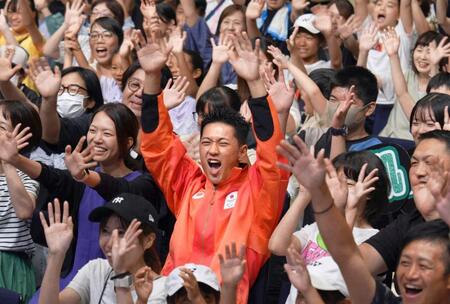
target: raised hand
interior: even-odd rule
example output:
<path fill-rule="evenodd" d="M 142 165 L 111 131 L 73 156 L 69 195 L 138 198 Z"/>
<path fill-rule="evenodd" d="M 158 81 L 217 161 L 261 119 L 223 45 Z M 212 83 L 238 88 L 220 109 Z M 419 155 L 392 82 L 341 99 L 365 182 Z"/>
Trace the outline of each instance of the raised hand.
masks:
<path fill-rule="evenodd" d="M 70 27 L 73 23 L 77 21 L 82 14 L 85 7 L 86 6 L 83 0 L 75 0 L 73 1 L 67 1 L 66 4 L 66 8 L 64 22 L 67 27 Z"/>
<path fill-rule="evenodd" d="M 270 45 L 268 48 L 268 53 L 272 55 L 274 59 L 273 61 L 275 64 L 283 69 L 286 69 L 288 65 L 289 60 L 287 56 L 282 53 L 280 49 L 274 46 Z M 293 32 L 298 31 L 297 27 Z"/>
<path fill-rule="evenodd" d="M 377 34 L 378 31 L 374 23 L 364 29 L 361 34 L 359 38 L 359 49 L 362 51 L 368 52 L 370 50 L 375 46 L 378 41 Z"/>
<path fill-rule="evenodd" d="M 344 127 L 346 117 L 351 105 L 355 104 L 354 98 L 355 92 L 354 94 L 355 87 L 351 86 L 349 90 L 346 93 L 343 101 L 339 102 L 338 108 L 337 109 L 333 116 L 331 124 L 333 128 L 340 128 Z"/>
<path fill-rule="evenodd" d="M 68 249 L 70 245 L 73 238 L 73 223 L 72 218 L 69 214 L 69 206 L 67 201 L 64 202 L 63 207 L 63 213 L 61 217 L 61 210 L 59 201 L 56 197 L 54 200 L 54 204 L 48 202 L 48 215 L 49 219 L 48 224 L 43 213 L 41 211 L 39 214 L 46 238 L 49 255 L 55 255 L 64 256 Z"/>
<path fill-rule="evenodd" d="M 183 49 L 184 43 L 187 37 L 186 33 L 181 27 L 177 27 L 170 35 L 169 39 L 169 43 L 168 43 L 172 49 L 173 54 L 179 54 L 183 53 Z"/>
<path fill-rule="evenodd" d="M 138 238 L 142 231 L 139 227 L 141 223 L 135 219 L 133 219 L 125 233 L 123 237 L 119 237 L 119 233 L 117 229 L 114 230 L 111 237 L 112 239 L 112 247 L 111 251 L 112 267 L 116 273 L 124 273 L 130 271 L 131 267 L 135 261 L 129 258 L 128 255 L 131 251 L 135 249 Z"/>
<path fill-rule="evenodd" d="M 122 43 L 119 49 L 119 55 L 121 58 L 125 58 L 128 60 L 129 57 L 131 53 L 134 48 L 131 35 L 132 35 L 132 29 L 130 29 L 125 31 L 124 32 L 124 38 Z"/>
<path fill-rule="evenodd" d="M 3 56 L 0 57 L 0 81 L 4 81 L 5 82 L 10 80 L 22 67 L 21 65 L 17 65 L 14 67 L 12 67 L 12 60 L 15 53 L 15 46 L 7 46 Z"/>
<path fill-rule="evenodd" d="M 163 91 L 164 104 L 168 110 L 176 107 L 182 103 L 185 99 L 186 93 L 187 87 L 188 89 L 189 83 L 185 76 L 181 76 L 174 81 L 170 78 Z"/>
<path fill-rule="evenodd" d="M 199 133 L 195 133 L 191 135 L 186 139 L 182 141 L 182 142 L 185 147 L 190 158 L 197 162 L 200 160 L 199 145 L 200 140 L 200 136 Z"/>
<path fill-rule="evenodd" d="M 21 140 L 19 144 L 18 139 L 16 137 L 20 139 L 19 137 L 12 135 L 14 134 L 10 132 L 6 132 L 4 133 L 0 133 L 0 159 L 5 162 L 10 163 L 14 158 L 18 156 L 19 152 L 19 145 L 23 148 L 28 144 L 25 144 L 26 140 Z"/>
<path fill-rule="evenodd" d="M 152 33 L 150 37 L 147 37 L 147 42 L 145 42 L 145 39 L 142 34 L 139 30 L 134 30 L 132 34 L 132 40 L 136 50 L 137 50 L 137 56 L 143 70 L 147 73 L 159 72 L 164 66 L 167 61 L 169 55 L 171 51 L 171 46 L 167 44 L 163 38 L 157 37 L 156 33 Z"/>
<path fill-rule="evenodd" d="M 86 136 L 80 137 L 80 139 L 76 147 L 73 151 L 70 145 L 67 145 L 65 149 L 65 156 L 64 161 L 67 168 L 75 180 L 80 181 L 87 175 L 86 170 L 93 167 L 97 166 L 97 162 L 92 161 L 94 154 L 92 150 L 88 145 L 82 152 L 83 145 L 86 140 Z"/>
<path fill-rule="evenodd" d="M 58 66 L 56 66 L 54 72 L 51 69 L 48 63 L 45 58 L 35 58 L 29 63 L 30 71 L 29 75 L 30 75 L 42 97 L 45 98 L 56 97 L 60 87 L 61 81 L 61 73 Z"/>
<path fill-rule="evenodd" d="M 325 36 L 326 36 L 330 35 L 333 29 L 332 20 L 331 16 L 328 14 L 320 14 L 315 16 L 313 23 L 316 28 Z"/>
<path fill-rule="evenodd" d="M 1 9 L 0 12 L 0 30 L 2 33 L 7 30 L 9 30 L 9 27 L 4 10 L 5 9 Z"/>
<path fill-rule="evenodd" d="M 398 54 L 398 50 L 400 45 L 400 39 L 397 34 L 394 28 L 392 27 L 388 27 L 383 33 L 381 37 L 384 47 L 385 50 L 388 55 L 389 56 L 393 56 Z"/>
<path fill-rule="evenodd" d="M 287 264 L 284 264 L 284 268 L 288 276 L 291 283 L 300 293 L 305 294 L 309 290 L 313 288 L 311 282 L 310 277 L 308 272 L 303 258 L 297 250 L 290 246 L 287 250 Z"/>
<path fill-rule="evenodd" d="M 138 301 L 140 301 L 140 303 L 147 303 L 153 289 L 153 281 L 154 279 L 152 271 L 150 267 L 146 266 L 145 266 L 141 268 L 134 274 L 134 285 L 136 293 L 138 297 Z"/>
<path fill-rule="evenodd" d="M 252 0 L 248 3 L 247 7 L 245 15 L 246 15 L 246 18 L 254 20 L 260 17 L 262 10 L 265 4 L 265 1 L 263 0 Z"/>
<path fill-rule="evenodd" d="M 358 176 L 358 178 L 355 184 L 348 187 L 349 191 L 348 192 L 348 196 L 346 208 L 349 209 L 355 209 L 361 201 L 367 197 L 367 195 L 374 191 L 375 187 L 372 185 L 379 179 L 377 175 L 379 169 L 373 169 L 366 177 L 367 163 L 362 166 Z"/>
<path fill-rule="evenodd" d="M 75 16 L 71 17 L 71 22 L 67 29 L 65 33 L 65 37 L 67 37 L 71 39 L 76 40 L 79 32 L 86 19 L 86 16 L 84 15 L 77 15 L 79 16 Z"/>
<path fill-rule="evenodd" d="M 193 303 L 204 301 L 199 288 L 198 283 L 193 273 L 190 269 L 185 268 L 181 268 L 179 276 L 183 279 L 184 282 L 183 285 L 187 292 L 188 299 Z"/>
<path fill-rule="evenodd" d="M 309 6 L 310 2 L 305 0 L 292 0 L 292 9 L 295 11 L 299 11 L 303 10 Z"/>
<path fill-rule="evenodd" d="M 431 163 L 427 183 L 427 187 L 433 198 L 438 212 L 442 220 L 444 220 L 450 227 L 450 193 L 449 178 L 449 174 L 448 170 L 446 170 L 444 161 L 438 158 Z"/>
<path fill-rule="evenodd" d="M 287 87 L 285 80 L 283 70 L 279 65 L 278 68 L 278 79 L 276 80 L 274 76 L 274 71 L 271 73 L 271 69 L 266 66 L 264 72 L 264 82 L 269 94 L 272 98 L 274 102 L 276 109 L 278 113 L 289 112 L 293 102 L 294 98 L 295 91 L 291 82 Z"/>
<path fill-rule="evenodd" d="M 294 174 L 300 184 L 304 186 L 308 191 L 312 192 L 311 190 L 316 189 L 322 186 L 325 180 L 325 176 L 326 172 L 324 158 L 324 152 L 323 148 L 315 158 L 313 151 L 310 151 L 304 142 L 300 138 L 297 134 L 293 138 L 293 139 L 296 146 L 292 145 L 286 140 L 282 140 L 276 149 L 277 153 L 288 159 L 288 164 L 282 163 L 278 163 L 279 167 Z"/>
<path fill-rule="evenodd" d="M 448 41 L 448 36 L 444 36 L 441 40 L 437 46 L 436 47 L 436 42 L 433 40 L 429 45 L 429 51 L 430 49 L 429 58 L 430 62 L 434 65 L 438 65 L 439 63 L 443 58 L 450 57 L 450 42 L 446 42 Z"/>
<path fill-rule="evenodd" d="M 222 278 L 222 284 L 230 286 L 234 286 L 238 285 L 243 276 L 246 267 L 245 252 L 245 246 L 241 245 L 239 254 L 238 256 L 236 245 L 234 242 L 231 245 L 231 250 L 229 245 L 225 245 L 225 257 L 221 254 L 218 255 L 220 263 L 221 274 Z"/>
<path fill-rule="evenodd" d="M 156 15 L 156 5 L 154 0 L 143 0 L 142 2 L 141 0 L 141 4 L 140 8 L 141 12 L 145 19 L 149 20 L 154 16 Z"/>
<path fill-rule="evenodd" d="M 260 41 L 256 39 L 255 47 L 253 50 L 252 45 L 246 33 L 244 31 L 242 34 L 238 34 L 233 40 L 234 49 L 229 52 L 229 60 L 232 65 L 235 72 L 242 78 L 248 82 L 253 81 L 259 79 L 259 61 Z"/>
<path fill-rule="evenodd" d="M 347 202 L 348 196 L 348 191 L 347 178 L 342 169 L 338 173 L 330 161 L 326 161 L 326 171 L 327 169 L 326 181 L 329 191 L 337 208 L 344 212 Z"/>
<path fill-rule="evenodd" d="M 299 49 L 295 47 L 295 39 L 299 30 L 299 27 L 295 27 L 293 32 L 292 33 L 286 41 L 287 46 L 289 53 L 290 51 L 291 56 L 293 56 L 297 53 L 298 55 Z M 270 45 L 269 48 L 271 47 Z"/>
<path fill-rule="evenodd" d="M 355 15 L 351 15 L 346 21 L 346 22 L 340 25 L 338 25 L 337 32 L 338 30 L 339 37 L 341 40 L 345 40 L 356 32 L 360 26 L 360 22 L 359 18 L 355 17 Z"/>
<path fill-rule="evenodd" d="M 17 148 L 19 151 L 29 145 L 29 144 L 28 140 L 32 137 L 32 133 L 30 131 L 30 127 L 26 127 L 19 132 L 20 128 L 22 124 L 18 123 L 11 134 L 11 136 L 15 139 L 17 146 Z"/>
<path fill-rule="evenodd" d="M 216 44 L 214 38 L 211 38 L 211 43 L 213 48 L 212 55 L 212 62 L 214 63 L 223 64 L 228 61 L 229 57 L 229 53 L 233 48 L 233 41 L 226 36 L 224 35 L 220 35 L 218 44 Z"/>

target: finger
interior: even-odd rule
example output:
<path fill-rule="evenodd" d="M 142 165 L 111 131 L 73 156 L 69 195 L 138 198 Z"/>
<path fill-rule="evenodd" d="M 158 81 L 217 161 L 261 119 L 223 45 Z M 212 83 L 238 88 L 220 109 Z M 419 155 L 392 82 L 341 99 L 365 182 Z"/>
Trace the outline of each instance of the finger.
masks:
<path fill-rule="evenodd" d="M 288 143 L 284 140 L 276 147 L 276 151 L 281 155 L 286 158 L 289 162 L 289 163 L 294 164 L 301 156 L 301 152 L 294 146 Z"/>
<path fill-rule="evenodd" d="M 58 199 L 56 199 L 54 200 L 55 214 L 55 218 L 54 218 L 56 223 L 61 223 L 61 212 L 60 203 Z"/>
<path fill-rule="evenodd" d="M 308 154 L 309 152 L 307 145 L 305 144 L 301 138 L 297 135 L 296 134 L 293 138 L 294 142 L 299 149 L 300 153 L 304 154 Z"/>
<path fill-rule="evenodd" d="M 279 162 L 277 162 L 277 167 L 288 172 L 293 173 L 293 166 L 291 165 Z"/>
<path fill-rule="evenodd" d="M 219 261 L 220 265 L 224 264 L 225 260 L 222 254 L 219 253 L 218 256 Z"/>
<path fill-rule="evenodd" d="M 366 169 L 368 165 L 367 163 L 364 163 L 360 170 L 358 177 L 358 182 L 362 182 L 364 180 Z"/>
<path fill-rule="evenodd" d="M 232 242 L 231 249 L 231 257 L 233 258 L 237 257 L 237 252 L 236 243 L 234 242 Z"/>
<path fill-rule="evenodd" d="M 243 243 L 242 245 L 241 243 L 240 250 L 239 258 L 242 260 L 245 258 L 246 252 L 246 247 Z"/>
<path fill-rule="evenodd" d="M 67 223 L 69 215 L 69 205 L 67 201 L 64 201 L 63 206 L 63 214 L 62 221 L 63 223 Z"/>
<path fill-rule="evenodd" d="M 86 139 L 86 136 L 82 136 L 78 142 L 78 143 L 74 151 L 75 152 L 80 152 Z"/>
<path fill-rule="evenodd" d="M 231 251 L 229 245 L 226 245 L 225 248 L 225 253 L 226 259 L 231 259 Z"/>
<path fill-rule="evenodd" d="M 54 224 L 55 222 L 53 209 L 53 205 L 50 201 L 48 204 L 48 210 L 49 224 L 50 226 Z"/>
<path fill-rule="evenodd" d="M 47 223 L 47 220 L 46 220 L 44 215 L 42 211 L 38 213 L 40 214 L 39 215 L 41 223 L 43 227 L 44 231 L 49 227 Z"/>

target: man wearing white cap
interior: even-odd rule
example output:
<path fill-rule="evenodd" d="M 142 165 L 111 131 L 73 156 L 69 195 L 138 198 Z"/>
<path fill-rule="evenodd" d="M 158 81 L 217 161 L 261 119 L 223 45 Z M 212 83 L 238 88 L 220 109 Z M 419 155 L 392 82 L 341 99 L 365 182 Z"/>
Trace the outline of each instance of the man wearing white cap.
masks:
<path fill-rule="evenodd" d="M 342 58 L 339 44 L 335 36 L 332 32 L 332 26 L 331 17 L 327 14 L 320 15 L 308 14 L 304 14 L 297 18 L 294 24 L 294 31 L 293 48 L 291 48 L 291 56 L 297 56 L 301 58 L 308 73 L 319 68 L 329 68 L 340 69 L 342 64 Z M 328 52 L 330 60 L 326 61 L 321 59 L 319 55 L 321 48 L 325 43 L 328 48 Z"/>

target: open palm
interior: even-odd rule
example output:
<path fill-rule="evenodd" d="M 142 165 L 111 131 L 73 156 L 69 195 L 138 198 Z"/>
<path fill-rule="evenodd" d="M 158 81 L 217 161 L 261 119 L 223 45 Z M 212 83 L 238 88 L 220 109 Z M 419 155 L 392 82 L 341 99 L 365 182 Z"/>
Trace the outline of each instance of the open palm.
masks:
<path fill-rule="evenodd" d="M 141 66 L 145 72 L 151 72 L 160 71 L 163 67 L 167 61 L 170 51 L 170 49 L 163 47 L 159 44 L 155 43 L 149 43 L 142 48 L 138 50 L 137 54 L 139 62 Z"/>
<path fill-rule="evenodd" d="M 237 285 L 242 278 L 245 271 L 246 262 L 244 258 L 245 254 L 245 246 L 243 245 L 241 246 L 239 255 L 238 255 L 235 243 L 232 242 L 231 249 L 229 245 L 226 245 L 225 259 L 220 253 L 219 256 L 220 265 L 222 280 L 223 284 L 233 285 Z"/>

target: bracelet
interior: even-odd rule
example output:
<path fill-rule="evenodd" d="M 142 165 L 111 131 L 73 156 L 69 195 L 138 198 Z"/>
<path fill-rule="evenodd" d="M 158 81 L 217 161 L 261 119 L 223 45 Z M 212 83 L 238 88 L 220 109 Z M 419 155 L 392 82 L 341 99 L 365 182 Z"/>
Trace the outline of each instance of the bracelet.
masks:
<path fill-rule="evenodd" d="M 89 176 L 89 170 L 87 169 L 85 169 L 82 171 L 83 173 L 82 177 L 78 179 L 78 178 L 73 177 L 75 181 L 79 182 L 83 182 L 85 179 L 85 178 Z"/>
<path fill-rule="evenodd" d="M 334 204 L 332 201 L 331 203 L 328 207 L 321 211 L 315 211 L 314 208 L 312 208 L 313 212 L 313 214 L 323 214 L 329 211 L 334 205 Z"/>
<path fill-rule="evenodd" d="M 123 278 L 129 275 L 131 275 L 131 273 L 129 272 L 122 272 L 124 273 L 117 274 L 111 277 L 110 280 L 114 280 Z"/>

